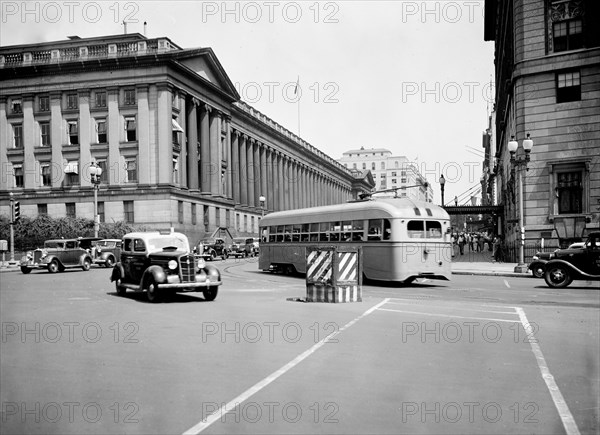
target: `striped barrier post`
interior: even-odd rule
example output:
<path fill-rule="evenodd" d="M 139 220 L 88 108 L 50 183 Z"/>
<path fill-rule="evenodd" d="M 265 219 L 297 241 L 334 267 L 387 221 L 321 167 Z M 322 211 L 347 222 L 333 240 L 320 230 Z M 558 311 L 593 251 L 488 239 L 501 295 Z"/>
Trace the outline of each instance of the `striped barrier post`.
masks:
<path fill-rule="evenodd" d="M 328 247 L 314 246 L 307 248 L 307 271 L 306 276 L 307 302 L 330 302 L 334 303 L 345 302 L 362 302 L 362 251 L 360 247 Z"/>

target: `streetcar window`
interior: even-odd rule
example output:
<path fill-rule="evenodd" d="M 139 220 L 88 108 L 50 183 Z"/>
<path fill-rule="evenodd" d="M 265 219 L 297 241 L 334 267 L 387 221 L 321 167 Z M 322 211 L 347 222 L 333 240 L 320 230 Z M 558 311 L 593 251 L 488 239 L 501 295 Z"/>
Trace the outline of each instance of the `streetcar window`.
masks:
<path fill-rule="evenodd" d="M 301 224 L 296 224 L 292 226 L 292 241 L 296 242 L 300 241 Z"/>
<path fill-rule="evenodd" d="M 364 221 L 360 220 L 358 221 L 352 221 L 352 240 L 355 241 L 362 241 L 364 238 Z"/>
<path fill-rule="evenodd" d="M 424 238 L 424 221 L 418 220 L 412 220 L 408 222 L 407 227 L 408 236 L 411 238 Z"/>
<path fill-rule="evenodd" d="M 351 221 L 346 221 L 342 222 L 342 233 L 341 240 L 346 241 L 351 241 L 352 239 L 352 230 L 353 226 Z"/>
<path fill-rule="evenodd" d="M 384 218 L 383 223 L 384 230 L 383 232 L 384 240 L 389 240 L 391 237 L 391 226 L 389 220 L 385 219 Z"/>
<path fill-rule="evenodd" d="M 429 238 L 441 238 L 442 236 L 442 232 L 441 223 L 437 221 L 427 221 L 425 222 L 426 226 L 426 237 Z"/>
<path fill-rule="evenodd" d="M 372 219 L 368 221 L 368 240 L 370 241 L 381 240 L 382 238 L 382 220 L 380 219 Z"/>
<path fill-rule="evenodd" d="M 309 235 L 310 225 L 308 224 L 302 224 L 301 229 L 300 241 L 302 242 L 306 242 L 309 241 Z"/>
<path fill-rule="evenodd" d="M 329 223 L 322 223 L 320 224 L 319 241 L 329 242 L 328 234 L 329 228 Z"/>
<path fill-rule="evenodd" d="M 291 225 L 287 225 L 285 226 L 284 227 L 284 241 L 286 242 L 290 242 L 291 240 L 291 235 L 292 227 Z"/>
<path fill-rule="evenodd" d="M 340 236 L 339 232 L 340 228 L 340 222 L 338 221 L 339 222 L 334 222 L 330 223 L 329 228 L 329 240 L 332 241 L 338 241 L 340 240 Z"/>

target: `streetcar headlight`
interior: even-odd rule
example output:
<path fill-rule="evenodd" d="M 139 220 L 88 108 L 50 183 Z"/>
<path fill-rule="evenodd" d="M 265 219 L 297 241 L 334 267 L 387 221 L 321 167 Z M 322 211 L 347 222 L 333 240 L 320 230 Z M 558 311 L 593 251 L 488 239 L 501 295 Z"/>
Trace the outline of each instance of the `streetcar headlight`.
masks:
<path fill-rule="evenodd" d="M 168 263 L 168 268 L 171 270 L 175 270 L 177 268 L 177 264 L 178 265 L 176 260 L 170 260 Z"/>

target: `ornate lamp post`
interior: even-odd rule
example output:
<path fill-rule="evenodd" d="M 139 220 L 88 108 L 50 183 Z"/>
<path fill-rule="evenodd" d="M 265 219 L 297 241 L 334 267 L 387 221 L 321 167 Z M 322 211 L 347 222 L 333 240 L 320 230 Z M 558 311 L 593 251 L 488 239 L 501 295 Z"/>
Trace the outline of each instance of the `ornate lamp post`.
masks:
<path fill-rule="evenodd" d="M 444 193 L 445 183 L 446 181 L 443 175 L 444 174 L 441 174 L 439 180 L 440 185 L 441 189 L 441 206 L 444 207 L 445 205 L 444 197 Z"/>
<path fill-rule="evenodd" d="M 265 196 L 261 195 L 259 198 L 259 201 L 261 209 L 261 217 L 264 217 L 264 208 L 266 200 Z"/>
<path fill-rule="evenodd" d="M 510 153 L 510 161 L 513 170 L 516 170 L 518 177 L 519 209 L 519 224 L 521 236 L 521 242 L 519 248 L 519 262 L 514 271 L 517 273 L 527 273 L 528 269 L 524 262 L 524 252 L 525 234 L 524 219 L 523 196 L 523 178 L 525 175 L 522 169 L 524 168 L 528 170 L 527 165 L 530 160 L 530 153 L 533 147 L 533 142 L 528 132 L 527 137 L 523 142 L 522 146 L 525 154 L 516 159 L 515 155 L 519 146 L 513 135 L 507 145 L 508 150 Z"/>
<path fill-rule="evenodd" d="M 102 168 L 98 167 L 96 163 L 92 163 L 89 170 L 91 181 L 93 185 L 94 191 L 94 237 L 98 237 L 99 229 L 99 224 L 98 205 L 97 194 L 101 181 Z"/>

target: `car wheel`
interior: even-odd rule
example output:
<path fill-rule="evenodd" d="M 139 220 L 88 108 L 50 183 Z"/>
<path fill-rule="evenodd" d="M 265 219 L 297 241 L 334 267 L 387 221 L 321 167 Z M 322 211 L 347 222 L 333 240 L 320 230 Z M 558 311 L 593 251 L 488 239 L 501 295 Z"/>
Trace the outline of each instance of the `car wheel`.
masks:
<path fill-rule="evenodd" d="M 59 270 L 59 264 L 57 260 L 52 260 L 48 265 L 48 272 L 51 273 L 57 273 Z"/>
<path fill-rule="evenodd" d="M 214 286 L 212 286 L 203 291 L 203 296 L 206 301 L 214 301 L 217 296 L 218 291 L 218 287 Z"/>
<path fill-rule="evenodd" d="M 127 290 L 126 287 L 122 286 L 121 284 L 121 280 L 120 278 L 115 281 L 115 284 L 116 292 L 119 296 L 123 296 L 125 295 Z"/>
<path fill-rule="evenodd" d="M 91 267 L 91 262 L 88 258 L 84 259 L 82 266 L 81 266 L 83 271 L 89 271 Z"/>
<path fill-rule="evenodd" d="M 539 265 L 538 265 L 532 268 L 532 270 L 533 276 L 536 278 L 543 278 L 544 276 L 545 269 L 543 266 Z"/>
<path fill-rule="evenodd" d="M 147 290 L 147 298 L 149 302 L 155 303 L 159 302 L 162 298 L 162 293 L 160 289 L 158 284 L 153 280 L 149 283 Z"/>
<path fill-rule="evenodd" d="M 558 265 L 552 265 L 546 269 L 545 273 L 544 278 L 548 286 L 552 288 L 563 288 L 568 286 L 572 282 L 572 278 L 570 273 L 564 266 Z"/>
<path fill-rule="evenodd" d="M 108 268 L 112 267 L 114 264 L 114 258 L 112 256 L 108 256 L 105 262 L 105 267 Z"/>
<path fill-rule="evenodd" d="M 30 273 L 32 269 L 24 266 L 21 266 L 21 270 L 23 274 L 28 274 Z"/>

